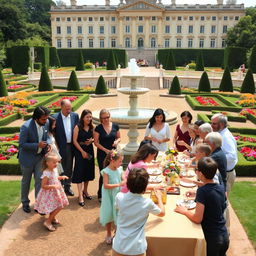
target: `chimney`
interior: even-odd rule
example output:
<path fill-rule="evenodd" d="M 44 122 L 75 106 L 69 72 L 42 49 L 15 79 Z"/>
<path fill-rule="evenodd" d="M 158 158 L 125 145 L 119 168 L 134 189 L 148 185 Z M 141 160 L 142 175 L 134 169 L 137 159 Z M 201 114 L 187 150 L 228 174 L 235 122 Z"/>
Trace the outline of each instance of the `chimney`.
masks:
<path fill-rule="evenodd" d="M 217 4 L 219 5 L 223 5 L 223 0 L 217 0 Z"/>
<path fill-rule="evenodd" d="M 76 6 L 77 5 L 77 1 L 75 0 L 70 0 L 71 6 Z"/>
<path fill-rule="evenodd" d="M 110 0 L 105 0 L 105 5 L 108 6 L 110 5 Z"/>

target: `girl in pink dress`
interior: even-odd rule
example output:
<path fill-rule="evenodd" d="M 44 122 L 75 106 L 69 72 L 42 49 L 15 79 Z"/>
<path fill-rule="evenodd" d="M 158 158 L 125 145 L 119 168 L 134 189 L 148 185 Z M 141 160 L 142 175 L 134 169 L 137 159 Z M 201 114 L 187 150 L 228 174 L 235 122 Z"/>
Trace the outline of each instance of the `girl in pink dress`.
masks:
<path fill-rule="evenodd" d="M 41 188 L 36 199 L 34 209 L 38 211 L 38 213 L 43 214 L 49 214 L 49 216 L 44 223 L 44 226 L 50 231 L 54 231 L 57 229 L 51 224 L 59 224 L 59 221 L 55 217 L 60 211 L 63 207 L 69 205 L 68 200 L 63 189 L 61 185 L 60 180 L 68 179 L 68 176 L 58 176 L 57 167 L 59 160 L 58 155 L 51 153 L 45 156 L 43 163 L 43 174 L 41 177 L 42 181 L 41 182 Z"/>

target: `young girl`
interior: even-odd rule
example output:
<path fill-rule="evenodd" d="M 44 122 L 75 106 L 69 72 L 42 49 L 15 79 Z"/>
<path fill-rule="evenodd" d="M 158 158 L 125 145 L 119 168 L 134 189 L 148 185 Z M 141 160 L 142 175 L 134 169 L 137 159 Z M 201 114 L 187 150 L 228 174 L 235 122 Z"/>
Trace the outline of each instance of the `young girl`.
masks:
<path fill-rule="evenodd" d="M 48 219 L 44 222 L 44 226 L 50 231 L 54 231 L 57 229 L 51 224 L 59 224 L 59 221 L 55 217 L 60 211 L 63 207 L 69 205 L 68 200 L 66 196 L 59 180 L 68 179 L 68 176 L 58 176 L 56 170 L 59 160 L 58 156 L 52 153 L 45 155 L 43 163 L 43 174 L 41 178 L 42 180 L 41 184 L 41 188 L 36 199 L 34 209 L 38 211 L 38 213 L 43 214 L 49 214 Z"/>
<path fill-rule="evenodd" d="M 121 182 L 122 170 L 121 166 L 123 158 L 121 154 L 114 150 L 111 150 L 107 155 L 105 159 L 104 164 L 105 168 L 101 172 L 103 177 L 102 196 L 102 201 L 100 211 L 100 223 L 104 226 L 106 226 L 107 235 L 105 240 L 107 244 L 112 244 L 111 229 L 111 224 L 113 221 L 116 225 L 116 219 L 117 211 L 114 205 L 116 195 L 120 190 L 120 186 L 124 184 Z"/>

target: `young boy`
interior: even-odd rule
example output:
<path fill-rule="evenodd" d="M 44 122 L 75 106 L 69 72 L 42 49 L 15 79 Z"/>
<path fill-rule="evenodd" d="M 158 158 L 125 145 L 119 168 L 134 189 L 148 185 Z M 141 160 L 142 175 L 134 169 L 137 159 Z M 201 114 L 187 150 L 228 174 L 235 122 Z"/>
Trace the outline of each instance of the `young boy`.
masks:
<path fill-rule="evenodd" d="M 203 182 L 203 186 L 199 187 L 196 193 L 196 209 L 194 213 L 181 206 L 176 207 L 175 211 L 182 214 L 186 216 L 193 222 L 197 223 L 201 223 L 207 245 L 207 256 L 224 256 L 229 246 L 229 239 L 227 231 L 225 224 L 225 220 L 223 214 L 226 207 L 226 201 L 224 187 L 218 184 L 214 183 L 213 178 L 216 173 L 217 169 L 217 165 L 215 161 L 209 157 L 203 157 L 198 162 L 197 177 Z M 192 192 L 188 192 L 186 196 L 192 196 Z"/>
<path fill-rule="evenodd" d="M 117 229 L 116 234 L 113 241 L 113 256 L 121 256 L 128 255 L 139 256 L 143 256 L 147 248 L 147 243 L 145 237 L 145 231 L 144 229 L 149 213 L 152 213 L 160 217 L 165 216 L 165 209 L 163 205 L 162 200 L 161 192 L 158 190 L 155 191 L 158 201 L 158 206 L 154 204 L 152 200 L 148 198 L 143 197 L 148 183 L 149 176 L 146 170 L 142 168 L 133 168 L 129 173 L 127 180 L 128 193 L 118 193 L 116 197 L 116 206 L 118 210 L 117 223 Z"/>

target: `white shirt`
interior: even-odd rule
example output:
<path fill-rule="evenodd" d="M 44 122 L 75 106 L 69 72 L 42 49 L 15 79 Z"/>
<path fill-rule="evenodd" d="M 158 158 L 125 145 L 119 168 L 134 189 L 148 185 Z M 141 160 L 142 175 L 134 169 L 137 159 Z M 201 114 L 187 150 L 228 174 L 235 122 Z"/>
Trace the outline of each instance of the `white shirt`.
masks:
<path fill-rule="evenodd" d="M 113 241 L 113 248 L 117 253 L 127 255 L 136 255 L 145 253 L 147 247 L 147 243 L 145 237 L 145 226 L 149 213 L 154 213 L 152 214 L 158 215 L 161 211 L 159 207 L 153 203 L 151 199 L 142 197 L 142 194 L 135 194 L 130 192 L 126 193 L 119 192 L 116 197 L 115 202 L 118 210 L 117 221 L 117 229 L 116 234 Z"/>
<path fill-rule="evenodd" d="M 43 135 L 43 128 L 44 130 L 43 126 L 41 126 L 35 121 L 36 126 L 38 135 L 38 140 L 39 142 L 42 141 Z M 37 153 L 39 154 L 42 150 L 43 149 L 38 147 L 38 149 Z"/>
<path fill-rule="evenodd" d="M 224 128 L 220 133 L 222 137 L 222 144 L 221 148 L 225 154 L 227 159 L 227 171 L 229 171 L 233 169 L 237 163 L 238 162 L 237 151 L 237 144 L 235 139 L 232 134 L 228 129 L 229 128 Z"/>
<path fill-rule="evenodd" d="M 65 132 L 66 136 L 67 143 L 71 143 L 72 139 L 71 123 L 71 119 L 70 114 L 67 116 L 65 116 L 61 113 L 62 118 Z"/>
<path fill-rule="evenodd" d="M 169 140 L 171 136 L 170 131 L 169 124 L 165 122 L 163 127 L 160 131 L 156 131 L 153 127 L 149 128 L 150 123 L 148 123 L 146 127 L 145 137 L 146 137 L 150 135 L 155 138 L 159 140 L 162 140 L 168 138 Z M 152 143 L 159 151 L 163 151 L 164 152 L 168 150 L 168 143 L 166 142 L 160 143 L 152 141 Z"/>

